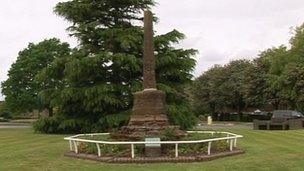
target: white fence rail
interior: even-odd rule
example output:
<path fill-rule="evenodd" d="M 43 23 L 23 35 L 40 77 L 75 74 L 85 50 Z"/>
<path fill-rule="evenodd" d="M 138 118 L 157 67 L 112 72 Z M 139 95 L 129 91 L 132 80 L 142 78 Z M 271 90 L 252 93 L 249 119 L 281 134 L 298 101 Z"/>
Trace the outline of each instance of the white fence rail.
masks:
<path fill-rule="evenodd" d="M 212 134 L 218 134 L 218 133 L 227 135 L 226 137 L 218 138 L 214 138 L 201 140 L 187 141 L 160 141 L 154 142 L 136 141 L 132 142 L 126 141 L 117 142 L 103 141 L 92 140 L 82 139 L 78 137 L 85 136 L 92 136 L 105 135 L 109 135 L 109 133 L 104 133 L 84 134 L 80 134 L 73 136 L 64 138 L 64 139 L 69 141 L 70 151 L 74 151 L 75 153 L 79 153 L 78 148 L 78 143 L 82 142 L 91 143 L 95 143 L 98 152 L 98 156 L 101 156 L 101 153 L 100 144 L 117 145 L 130 145 L 131 147 L 131 157 L 133 158 L 135 157 L 135 153 L 134 151 L 135 145 L 159 144 L 170 144 L 175 145 L 175 157 L 179 157 L 179 150 L 178 152 L 179 144 L 193 144 L 204 143 L 208 143 L 208 147 L 207 154 L 210 155 L 211 153 L 212 142 L 218 141 L 225 140 L 229 143 L 229 147 L 230 151 L 233 151 L 233 148 L 237 146 L 237 139 L 244 137 L 241 135 L 239 135 L 228 132 L 203 131 L 188 131 L 188 133 L 198 133 L 207 134 L 205 133 Z"/>

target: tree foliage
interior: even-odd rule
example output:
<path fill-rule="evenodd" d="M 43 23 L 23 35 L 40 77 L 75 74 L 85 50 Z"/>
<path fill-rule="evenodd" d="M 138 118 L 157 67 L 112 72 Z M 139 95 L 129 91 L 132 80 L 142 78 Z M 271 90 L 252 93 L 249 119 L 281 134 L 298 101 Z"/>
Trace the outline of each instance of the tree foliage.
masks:
<path fill-rule="evenodd" d="M 294 29 L 294 35 L 290 41 L 290 49 L 285 46 L 273 47 L 260 53 L 258 58 L 257 58 L 252 61 L 240 60 L 232 61 L 228 64 L 223 66 L 216 66 L 204 73 L 195 80 L 192 88 L 193 98 L 193 105 L 197 113 L 201 114 L 205 112 L 214 112 L 225 109 L 232 109 L 239 112 L 248 108 L 266 108 L 270 106 L 275 109 L 290 109 L 304 111 L 303 95 L 304 85 L 303 75 L 304 71 L 304 25 Z"/>
<path fill-rule="evenodd" d="M 2 83 L 2 94 L 5 95 L 5 102 L 6 106 L 10 111 L 18 114 L 24 112 L 30 112 L 34 109 L 38 109 L 42 108 L 38 95 L 41 90 L 45 89 L 45 86 L 41 84 L 35 80 L 36 75 L 44 68 L 50 65 L 55 59 L 63 57 L 69 55 L 70 51 L 68 43 L 62 43 L 57 39 L 48 39 L 50 40 L 45 40 L 37 44 L 30 43 L 27 48 L 20 52 L 16 62 L 12 65 L 8 73 L 8 79 Z"/>
<path fill-rule="evenodd" d="M 220 110 L 224 110 L 226 108 L 232 108 L 238 111 L 240 111 L 252 103 L 254 103 L 245 98 L 251 93 L 250 91 L 255 88 L 248 82 L 248 76 L 255 77 L 250 70 L 254 70 L 253 63 L 247 60 L 238 60 L 232 61 L 229 64 L 222 66 L 217 65 L 212 68 L 196 79 L 193 85 L 192 89 L 194 100 L 194 104 L 195 108 L 198 108 L 197 112 L 212 112 L 216 112 Z"/>

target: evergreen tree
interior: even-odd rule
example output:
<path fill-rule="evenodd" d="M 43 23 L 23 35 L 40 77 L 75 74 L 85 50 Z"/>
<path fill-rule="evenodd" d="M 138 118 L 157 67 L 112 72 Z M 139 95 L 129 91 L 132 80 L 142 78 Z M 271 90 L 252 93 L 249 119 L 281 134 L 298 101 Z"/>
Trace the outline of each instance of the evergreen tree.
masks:
<path fill-rule="evenodd" d="M 78 39 L 80 43 L 77 49 L 69 57 L 56 60 L 53 64 L 47 67 L 39 76 L 39 80 L 44 84 L 50 84 L 49 80 L 56 80 L 61 86 L 51 87 L 40 94 L 45 103 L 57 108 L 57 112 L 52 118 L 46 119 L 42 119 L 36 123 L 36 129 L 45 132 L 88 132 L 101 131 L 117 127 L 127 123 L 129 114 L 133 104 L 133 93 L 142 89 L 143 30 L 141 22 L 142 20 L 142 11 L 148 9 L 154 5 L 154 1 L 148 0 L 85 0 L 81 1 L 75 0 L 59 3 L 56 7 L 55 12 L 72 23 L 72 26 L 68 28 L 72 35 Z M 190 113 L 189 105 L 184 92 L 185 85 L 191 82 L 195 61 L 192 57 L 197 51 L 190 49 L 187 50 L 174 48 L 174 45 L 184 38 L 183 34 L 175 30 L 166 34 L 155 36 L 156 74 L 156 79 L 158 84 L 158 88 L 166 92 L 167 96 L 168 112 L 170 118 L 173 124 L 178 124 L 185 128 L 191 127 L 194 123 L 195 117 Z"/>

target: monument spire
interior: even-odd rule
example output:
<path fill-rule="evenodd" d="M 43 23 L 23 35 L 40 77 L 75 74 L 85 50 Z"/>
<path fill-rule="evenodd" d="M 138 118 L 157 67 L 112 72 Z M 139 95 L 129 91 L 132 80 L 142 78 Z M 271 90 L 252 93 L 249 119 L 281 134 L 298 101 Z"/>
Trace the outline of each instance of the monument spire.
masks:
<path fill-rule="evenodd" d="M 143 67 L 143 86 L 145 90 L 150 89 L 156 89 L 155 69 L 155 61 L 154 52 L 153 33 L 153 15 L 151 11 L 148 10 L 144 12 L 144 48 Z"/>

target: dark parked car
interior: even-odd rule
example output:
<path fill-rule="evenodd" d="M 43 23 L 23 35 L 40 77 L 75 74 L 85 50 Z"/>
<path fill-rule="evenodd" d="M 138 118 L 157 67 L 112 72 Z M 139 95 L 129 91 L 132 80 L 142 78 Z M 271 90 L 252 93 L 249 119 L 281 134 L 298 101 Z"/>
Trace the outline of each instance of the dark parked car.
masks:
<path fill-rule="evenodd" d="M 304 118 L 303 114 L 297 111 L 289 110 L 275 110 L 273 113 L 272 119 L 273 118 L 280 118 L 293 119 Z"/>
<path fill-rule="evenodd" d="M 254 120 L 253 125 L 254 129 L 257 130 L 261 129 L 268 130 L 285 130 L 296 129 L 300 129 L 304 128 L 304 116 L 300 112 L 289 110 L 276 110 L 275 112 L 274 110 L 271 120 L 267 121 Z"/>

